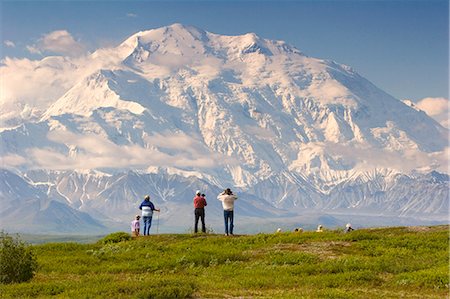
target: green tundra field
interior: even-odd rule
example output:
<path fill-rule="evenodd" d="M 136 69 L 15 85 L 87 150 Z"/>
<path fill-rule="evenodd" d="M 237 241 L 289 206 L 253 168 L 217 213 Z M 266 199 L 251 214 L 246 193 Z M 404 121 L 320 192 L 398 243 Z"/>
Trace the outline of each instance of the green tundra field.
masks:
<path fill-rule="evenodd" d="M 32 280 L 26 283 L 0 285 L 0 298 L 347 298 L 449 298 L 449 226 L 435 226 L 430 227 L 404 227 L 356 230 L 346 234 L 340 231 L 263 234 L 230 237 L 212 234 L 172 234 L 154 235 L 131 240 L 126 233 L 114 233 L 92 244 L 70 243 L 53 243 L 33 245 L 33 251 L 40 267 Z"/>

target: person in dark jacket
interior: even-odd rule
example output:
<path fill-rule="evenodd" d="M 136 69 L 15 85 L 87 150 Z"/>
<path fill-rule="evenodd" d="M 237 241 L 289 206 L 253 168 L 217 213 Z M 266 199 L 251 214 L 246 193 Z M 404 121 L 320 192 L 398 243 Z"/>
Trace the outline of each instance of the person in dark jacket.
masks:
<path fill-rule="evenodd" d="M 152 222 L 153 211 L 161 212 L 160 211 L 160 209 L 156 209 L 154 205 L 150 200 L 150 196 L 146 195 L 143 202 L 140 204 L 139 209 L 142 210 L 142 220 L 143 218 L 144 228 L 143 235 L 149 235 L 150 230 Z"/>
<path fill-rule="evenodd" d="M 204 208 L 207 204 L 206 199 L 204 194 L 203 194 L 198 190 L 196 193 L 196 195 L 193 200 L 194 206 L 195 223 L 194 228 L 195 233 L 199 232 L 198 231 L 198 225 L 199 219 L 201 220 L 202 224 L 202 232 L 206 234 L 205 217 L 205 210 Z"/>

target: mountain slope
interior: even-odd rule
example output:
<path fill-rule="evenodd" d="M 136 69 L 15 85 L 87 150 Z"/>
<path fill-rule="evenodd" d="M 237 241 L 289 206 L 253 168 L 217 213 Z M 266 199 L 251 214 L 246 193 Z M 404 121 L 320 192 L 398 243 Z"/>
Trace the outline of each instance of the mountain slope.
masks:
<path fill-rule="evenodd" d="M 100 49 L 91 55 L 89 71 L 78 70 L 80 79 L 38 117 L 0 132 L 1 144 L 0 150 L 4 167 L 16 169 L 25 174 L 30 169 L 47 169 L 49 178 L 34 182 L 49 182 L 51 198 L 75 208 L 109 219 L 126 219 L 119 213 L 133 210 L 135 203 L 131 201 L 151 192 L 174 192 L 179 196 L 186 196 L 194 185 L 206 185 L 213 195 L 225 187 L 232 186 L 254 201 L 246 208 L 246 215 L 265 215 L 267 209 L 257 209 L 258 203 L 291 210 L 311 209 L 320 210 L 347 208 L 390 212 L 402 215 L 442 213 L 446 206 L 448 179 L 436 184 L 423 178 L 434 169 L 446 173 L 448 162 L 448 131 L 421 111 L 412 108 L 384 92 L 347 66 L 307 56 L 297 49 L 281 41 L 266 40 L 252 33 L 239 36 L 218 35 L 197 28 L 175 24 L 170 26 L 136 33 L 114 49 Z M 163 191 L 144 180 L 150 178 L 182 187 Z M 176 200 L 165 203 L 175 216 Z M 83 175 L 93 170 L 106 174 L 98 177 Z M 105 212 L 105 202 L 108 197 L 110 212 Z"/>
<path fill-rule="evenodd" d="M 40 186 L 8 171 L 0 170 L 0 224 L 2 229 L 15 232 L 42 233 L 96 233 L 109 231 L 101 222 L 94 219 L 88 214 L 72 208 L 65 204 L 54 200 L 41 190 Z"/>

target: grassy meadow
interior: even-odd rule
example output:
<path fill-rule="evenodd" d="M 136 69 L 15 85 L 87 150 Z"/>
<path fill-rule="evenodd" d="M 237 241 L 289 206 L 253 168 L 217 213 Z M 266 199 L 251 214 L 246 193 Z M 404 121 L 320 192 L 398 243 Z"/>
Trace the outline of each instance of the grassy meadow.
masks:
<path fill-rule="evenodd" d="M 34 278 L 28 283 L 0 285 L 0 298 L 316 298 L 449 298 L 449 226 L 435 226 L 431 227 L 406 227 L 357 230 L 346 234 L 340 231 L 263 234 L 238 236 L 175 234 L 156 235 L 118 242 L 113 238 L 106 238 L 92 244 L 70 243 L 53 243 L 32 245 L 40 267 Z"/>

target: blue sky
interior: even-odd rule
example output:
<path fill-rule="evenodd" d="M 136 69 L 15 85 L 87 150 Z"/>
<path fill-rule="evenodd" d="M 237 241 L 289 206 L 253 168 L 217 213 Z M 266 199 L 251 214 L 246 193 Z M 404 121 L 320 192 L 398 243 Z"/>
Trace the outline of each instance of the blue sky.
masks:
<path fill-rule="evenodd" d="M 106 45 L 116 45 L 135 32 L 178 23 L 196 26 L 214 33 L 232 35 L 254 32 L 264 38 L 285 40 L 310 56 L 332 60 L 352 66 L 355 70 L 378 86 L 399 99 L 409 98 L 416 101 L 428 97 L 448 97 L 449 1 L 427 0 L 423 1 L 206 1 L 14 1 L 1 1 L 2 58 L 9 57 L 40 59 L 49 53 L 31 54 L 26 47 L 36 44 L 44 35 L 57 30 L 66 30 L 86 50 L 91 51 Z"/>

